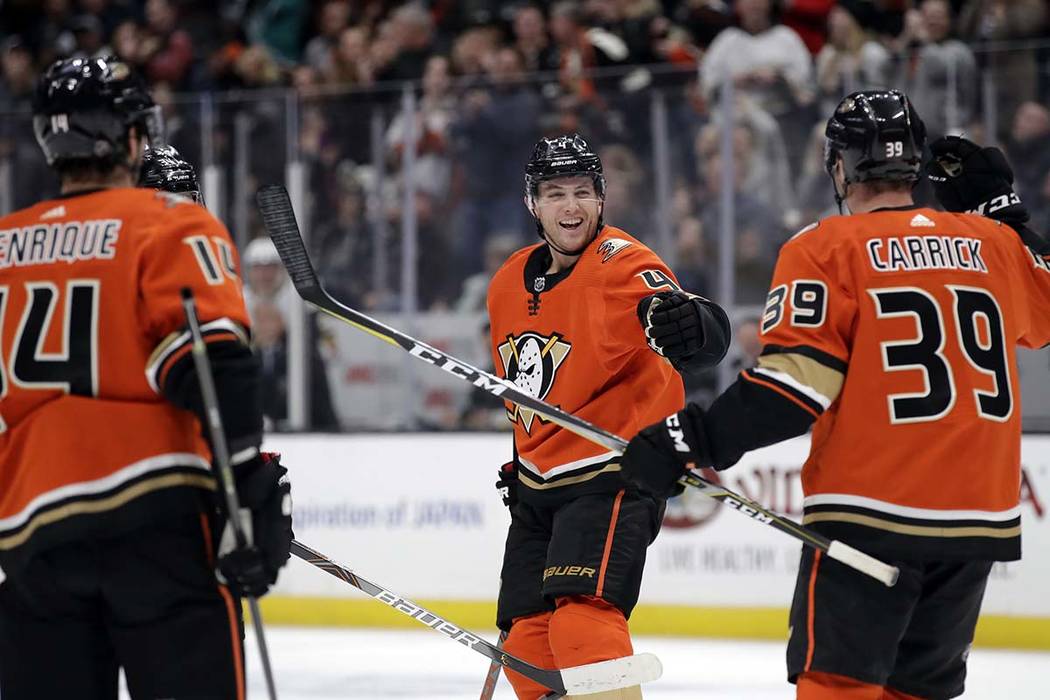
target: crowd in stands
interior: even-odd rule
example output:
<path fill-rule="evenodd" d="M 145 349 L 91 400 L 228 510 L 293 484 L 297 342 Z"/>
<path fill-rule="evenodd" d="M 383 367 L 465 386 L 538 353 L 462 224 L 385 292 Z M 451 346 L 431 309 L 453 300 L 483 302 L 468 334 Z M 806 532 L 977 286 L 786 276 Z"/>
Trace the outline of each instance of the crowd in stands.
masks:
<path fill-rule="evenodd" d="M 673 263 L 684 285 L 699 293 L 715 294 L 722 195 L 726 185 L 723 98 L 731 85 L 736 305 L 761 304 L 779 245 L 799 227 L 834 210 L 823 164 L 823 122 L 843 95 L 858 88 L 895 87 L 908 92 L 933 138 L 951 132 L 1003 146 L 1017 173 L 1017 190 L 1029 205 L 1036 228 L 1050 231 L 1050 2 L 1043 0 L 402 0 L 7 0 L 0 2 L 0 115 L 26 110 L 37 73 L 56 57 L 113 52 L 145 73 L 166 113 L 170 140 L 189 158 L 229 165 L 238 153 L 232 127 L 242 116 L 249 125 L 246 186 L 228 169 L 224 193 L 249 196 L 257 184 L 283 179 L 286 153 L 294 149 L 309 171 L 311 243 L 328 285 L 360 309 L 398 310 L 403 247 L 400 232 L 410 160 L 418 241 L 416 307 L 422 310 L 482 310 L 486 278 L 509 250 L 535 240 L 534 224 L 522 204 L 522 170 L 533 143 L 542 135 L 578 131 L 600 150 L 609 180 L 605 220 L 651 243 L 657 217 L 653 146 L 653 94 L 663 95 L 669 153 L 670 223 Z M 12 202 L 21 207 L 52 187 L 22 120 L 0 117 L 0 159 L 19 163 Z M 188 93 L 237 94 L 217 104 L 212 133 L 204 139 L 201 99 Z M 258 88 L 294 88 L 300 105 L 297 120 L 289 123 L 284 98 Z M 401 100 L 405 80 L 415 86 L 415 112 L 406 116 Z M 262 233 L 251 217 L 236 238 L 244 243 Z"/>

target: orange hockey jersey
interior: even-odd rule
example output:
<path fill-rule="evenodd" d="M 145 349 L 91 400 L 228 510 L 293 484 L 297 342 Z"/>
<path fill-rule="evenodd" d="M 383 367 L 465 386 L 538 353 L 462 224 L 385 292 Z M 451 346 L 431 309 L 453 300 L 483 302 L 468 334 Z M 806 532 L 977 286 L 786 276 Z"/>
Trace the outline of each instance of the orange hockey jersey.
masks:
<path fill-rule="evenodd" d="M 683 381 L 668 361 L 650 349 L 635 311 L 641 299 L 656 292 L 678 289 L 676 278 L 654 252 L 623 231 L 606 225 L 571 269 L 547 276 L 549 260 L 546 245 L 529 246 L 512 255 L 491 281 L 488 293 L 488 308 L 491 325 L 491 346 L 497 375 L 508 378 L 525 391 L 616 434 L 630 436 L 643 427 L 682 407 L 684 399 Z M 615 454 L 543 419 L 531 411 L 507 403 L 508 416 L 514 423 L 514 439 L 520 482 L 531 489 L 562 494 L 564 487 L 587 484 L 573 491 L 623 487 L 614 473 L 620 468 Z"/>
<path fill-rule="evenodd" d="M 1020 556 L 1019 468 L 1021 417 L 1015 346 L 1040 347 L 1050 342 L 1050 273 L 1045 262 L 1026 249 L 1014 231 L 988 218 L 911 207 L 829 219 L 799 232 L 780 253 L 761 327 L 764 350 L 756 367 L 743 373 L 740 381 L 775 393 L 814 420 L 811 453 L 803 468 L 804 522 L 853 543 L 874 543 L 872 550 L 938 558 L 1014 559 Z"/>
<path fill-rule="evenodd" d="M 236 339 L 246 343 L 247 320 L 234 249 L 226 228 L 204 209 L 184 198 L 144 189 L 108 189 L 46 201 L 0 219 L 0 555 L 68 537 L 71 532 L 105 528 L 136 510 L 161 508 L 154 495 L 180 487 L 215 488 L 209 467 L 210 454 L 195 416 L 169 403 L 160 393 L 166 369 L 190 349 L 179 289 L 192 287 L 208 341 Z"/>

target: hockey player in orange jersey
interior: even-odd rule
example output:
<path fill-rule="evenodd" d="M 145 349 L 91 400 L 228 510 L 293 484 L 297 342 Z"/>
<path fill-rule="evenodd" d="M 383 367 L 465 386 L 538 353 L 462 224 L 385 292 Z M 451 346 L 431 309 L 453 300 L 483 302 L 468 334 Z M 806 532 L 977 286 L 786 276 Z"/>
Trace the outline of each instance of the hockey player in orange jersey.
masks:
<path fill-rule="evenodd" d="M 650 249 L 629 234 L 602 221 L 605 186 L 600 159 L 578 135 L 540 140 L 526 168 L 526 206 L 535 218 L 542 243 L 515 252 L 491 280 L 488 296 L 492 349 L 497 372 L 534 395 L 611 431 L 630 434 L 658 417 L 683 406 L 683 383 L 676 370 L 712 366 L 725 355 L 729 338 L 728 318 L 716 304 L 681 291 L 671 271 Z M 501 472 L 500 485 L 511 512 L 497 613 L 499 627 L 508 632 L 506 650 L 544 668 L 562 668 L 629 655 L 633 652 L 626 622 L 637 600 L 646 549 L 659 530 L 665 501 L 622 484 L 618 457 L 527 410 L 508 404 L 508 416 L 514 423 L 514 460 Z M 542 698 L 547 690 L 511 671 L 507 673 L 520 699 Z M 600 695 L 604 698 L 639 698 L 638 687 Z"/>
<path fill-rule="evenodd" d="M 845 97 L 827 123 L 827 166 L 837 197 L 850 211 L 805 228 L 781 248 L 760 331 L 764 348 L 756 366 L 745 371 L 706 411 L 693 405 L 645 429 L 632 439 L 623 458 L 623 476 L 652 493 L 667 493 L 686 467 L 729 468 L 747 451 L 813 430 L 810 454 L 803 468 L 804 524 L 899 566 L 901 579 L 890 589 L 809 548 L 803 550 L 791 613 L 787 672 L 803 700 L 875 700 L 883 698 L 949 698 L 963 693 L 967 656 L 992 562 L 1020 558 L 1020 415 L 1016 346 L 1039 347 L 1050 341 L 1050 274 L 1044 261 L 1027 248 L 1013 229 L 984 216 L 940 212 L 912 204 L 911 189 L 919 177 L 925 129 L 906 97 L 898 91 L 867 91 Z M 961 177 L 965 162 L 951 168 Z"/>
<path fill-rule="evenodd" d="M 41 78 L 34 104 L 34 132 L 47 160 L 60 177 L 62 195 L 0 218 L 0 565 L 6 578 L 0 586 L 0 694 L 7 700 L 46 698 L 116 699 L 120 667 L 133 697 L 244 697 L 243 649 L 238 594 L 264 595 L 286 561 L 292 534 L 285 468 L 258 452 L 262 429 L 258 366 L 247 343 L 248 323 L 240 288 L 239 264 L 227 230 L 208 211 L 184 196 L 134 187 L 146 144 L 158 146 L 158 112 L 141 79 L 116 57 L 57 61 Z M 216 551 L 222 519 L 217 509 L 209 447 L 201 435 L 204 412 L 179 293 L 187 285 L 194 291 L 226 428 L 241 505 L 251 510 L 256 547 L 229 555 Z"/>

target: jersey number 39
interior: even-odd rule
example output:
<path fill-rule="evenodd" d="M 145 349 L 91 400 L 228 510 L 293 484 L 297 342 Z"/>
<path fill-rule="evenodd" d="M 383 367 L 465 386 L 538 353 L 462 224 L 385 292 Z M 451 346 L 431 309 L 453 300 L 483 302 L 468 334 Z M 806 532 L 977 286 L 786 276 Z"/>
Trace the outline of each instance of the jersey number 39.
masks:
<path fill-rule="evenodd" d="M 913 286 L 868 290 L 874 301 L 878 318 L 909 317 L 915 319 L 918 335 L 913 340 L 882 342 L 881 349 L 884 369 L 888 372 L 920 369 L 924 374 L 926 390 L 922 392 L 891 394 L 888 399 L 891 422 L 899 424 L 938 420 L 951 412 L 957 398 L 956 381 L 960 368 L 953 368 L 944 352 L 947 342 L 943 311 L 937 300 L 927 291 Z M 974 370 L 992 379 L 993 389 L 989 391 L 973 389 L 977 415 L 985 419 L 1000 422 L 1008 421 L 1013 408 L 1009 367 L 1001 310 L 995 297 L 985 289 L 947 284 L 952 296 L 952 310 L 957 342 L 962 355 Z"/>

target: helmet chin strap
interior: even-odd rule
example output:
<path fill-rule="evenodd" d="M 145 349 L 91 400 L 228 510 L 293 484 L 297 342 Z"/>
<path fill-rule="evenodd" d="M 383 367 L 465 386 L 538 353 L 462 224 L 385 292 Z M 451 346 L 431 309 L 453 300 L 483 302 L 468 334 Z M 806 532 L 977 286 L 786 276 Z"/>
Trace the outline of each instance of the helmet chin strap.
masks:
<path fill-rule="evenodd" d="M 842 193 L 839 190 L 838 184 L 833 174 L 831 177 L 833 185 L 834 195 L 839 214 L 842 215 L 846 214 L 849 209 L 848 204 L 846 207 L 846 211 L 844 211 L 844 205 L 848 192 L 849 182 L 844 180 Z"/>

